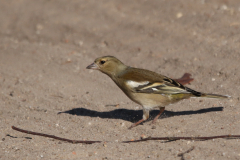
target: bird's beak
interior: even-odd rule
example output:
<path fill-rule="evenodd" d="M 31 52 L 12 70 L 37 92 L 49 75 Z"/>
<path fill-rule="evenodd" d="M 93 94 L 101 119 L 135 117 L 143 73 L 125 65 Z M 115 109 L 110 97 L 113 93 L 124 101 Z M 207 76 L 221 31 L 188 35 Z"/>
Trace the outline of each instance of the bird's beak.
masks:
<path fill-rule="evenodd" d="M 98 65 L 97 65 L 94 63 L 91 64 L 85 68 L 88 69 L 95 69 L 95 70 L 99 69 Z"/>

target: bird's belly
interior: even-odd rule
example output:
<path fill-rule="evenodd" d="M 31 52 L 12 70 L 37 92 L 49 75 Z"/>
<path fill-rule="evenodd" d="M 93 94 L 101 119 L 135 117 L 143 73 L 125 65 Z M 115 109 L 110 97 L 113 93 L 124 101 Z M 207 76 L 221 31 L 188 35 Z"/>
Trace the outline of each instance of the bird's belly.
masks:
<path fill-rule="evenodd" d="M 157 107 L 163 107 L 171 103 L 171 97 L 167 95 L 155 94 L 138 93 L 134 93 L 129 96 L 130 100 L 131 99 L 135 102 L 141 105 L 145 108 L 149 108 L 149 109 Z"/>

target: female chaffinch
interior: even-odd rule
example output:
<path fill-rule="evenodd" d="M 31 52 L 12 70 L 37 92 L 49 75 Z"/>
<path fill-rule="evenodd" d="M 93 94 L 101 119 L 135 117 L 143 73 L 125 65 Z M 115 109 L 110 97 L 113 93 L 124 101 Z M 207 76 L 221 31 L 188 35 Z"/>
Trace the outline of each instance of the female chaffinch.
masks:
<path fill-rule="evenodd" d="M 137 122 L 131 125 L 129 128 L 130 129 L 136 126 L 149 118 L 149 111 L 154 108 L 159 108 L 160 110 L 159 114 L 155 117 L 152 123 L 155 123 L 159 116 L 164 112 L 165 106 L 178 102 L 178 101 L 192 97 L 222 98 L 227 98 L 231 97 L 226 95 L 208 94 L 204 93 L 195 91 L 189 88 L 184 86 L 178 82 L 172 79 L 154 72 L 148 70 L 130 67 L 125 65 L 121 61 L 116 58 L 112 56 L 104 56 L 96 59 L 92 64 L 87 67 L 87 69 L 93 69 L 98 70 L 107 75 L 113 80 L 116 84 L 130 99 L 143 107 L 143 118 Z"/>

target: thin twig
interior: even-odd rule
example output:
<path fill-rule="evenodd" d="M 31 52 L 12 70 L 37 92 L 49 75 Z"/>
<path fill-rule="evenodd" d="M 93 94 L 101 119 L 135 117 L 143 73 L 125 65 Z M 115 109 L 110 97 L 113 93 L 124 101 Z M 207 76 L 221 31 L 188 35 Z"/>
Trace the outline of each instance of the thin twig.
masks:
<path fill-rule="evenodd" d="M 129 141 L 123 141 L 123 143 L 127 143 L 138 142 L 152 140 L 164 140 L 173 141 L 182 140 L 180 139 L 185 140 L 207 140 L 221 138 L 240 138 L 240 135 L 222 135 L 220 136 L 201 137 L 150 137 L 142 139 Z"/>
<path fill-rule="evenodd" d="M 184 154 L 188 153 L 195 149 L 195 147 L 193 145 L 191 148 L 186 151 L 182 153 L 179 153 L 178 156 L 181 157 L 181 160 L 184 160 Z"/>
<path fill-rule="evenodd" d="M 240 135 L 220 135 L 222 136 L 218 136 L 202 137 L 150 137 L 142 139 L 136 140 L 126 141 L 122 141 L 122 143 L 129 143 L 145 141 L 154 140 L 160 140 L 175 141 L 183 139 L 184 140 L 207 140 L 221 138 L 236 138 L 240 138 Z M 50 135 L 41 133 L 35 132 L 30 131 L 21 129 L 14 126 L 12 126 L 12 129 L 17 131 L 29 134 L 36 135 L 40 136 L 47 137 L 67 142 L 76 144 L 77 143 L 91 144 L 96 143 L 100 143 L 103 141 L 86 141 L 72 140 L 55 136 L 54 135 Z"/>
<path fill-rule="evenodd" d="M 14 126 L 12 126 L 12 129 L 17 131 L 29 134 L 36 135 L 40 136 L 47 137 L 59 140 L 64 141 L 75 144 L 77 143 L 90 144 L 96 143 L 100 143 L 102 141 L 86 141 L 72 140 L 59 137 L 52 135 L 45 134 L 41 133 L 35 132 L 30 131 L 21 129 Z"/>

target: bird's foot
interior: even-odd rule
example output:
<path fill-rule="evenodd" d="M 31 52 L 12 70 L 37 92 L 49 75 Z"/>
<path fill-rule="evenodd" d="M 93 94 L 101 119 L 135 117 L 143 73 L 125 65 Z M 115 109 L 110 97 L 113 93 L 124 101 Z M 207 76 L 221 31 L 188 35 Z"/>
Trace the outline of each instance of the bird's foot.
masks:
<path fill-rule="evenodd" d="M 131 125 L 128 129 L 131 129 L 144 121 L 144 119 L 142 119 L 137 122 Z"/>

